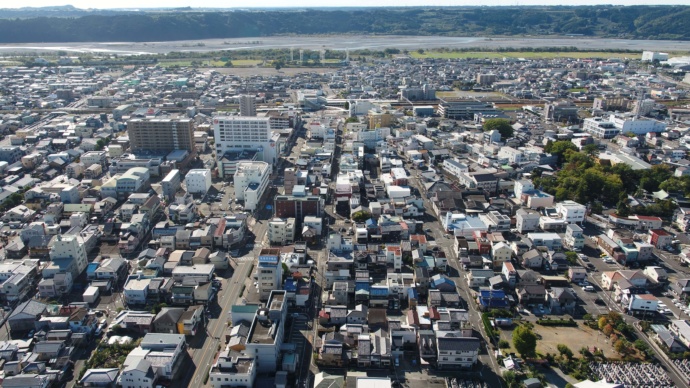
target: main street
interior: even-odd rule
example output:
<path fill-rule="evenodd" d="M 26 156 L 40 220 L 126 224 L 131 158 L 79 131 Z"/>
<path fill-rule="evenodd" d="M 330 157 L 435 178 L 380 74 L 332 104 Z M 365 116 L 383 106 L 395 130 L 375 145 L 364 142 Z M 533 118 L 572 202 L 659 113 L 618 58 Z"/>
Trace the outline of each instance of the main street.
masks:
<path fill-rule="evenodd" d="M 208 321 L 204 332 L 198 332 L 196 337 L 189 341 L 189 353 L 193 362 L 194 367 L 188 367 L 180 379 L 172 383 L 172 387 L 198 387 L 204 385 L 204 380 L 213 362 L 218 351 L 218 345 L 225 345 L 220 342 L 224 331 L 227 327 L 228 314 L 245 288 L 245 282 L 250 276 L 250 272 L 253 266 L 253 260 L 239 262 L 231 278 L 222 280 L 223 288 L 219 291 L 218 305 L 211 306 L 212 316 Z"/>

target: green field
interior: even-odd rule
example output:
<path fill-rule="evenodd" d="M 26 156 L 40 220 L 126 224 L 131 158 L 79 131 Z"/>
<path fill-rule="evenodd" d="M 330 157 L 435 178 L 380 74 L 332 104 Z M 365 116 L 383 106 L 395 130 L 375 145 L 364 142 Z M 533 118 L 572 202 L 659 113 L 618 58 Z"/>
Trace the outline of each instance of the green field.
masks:
<path fill-rule="evenodd" d="M 642 54 L 630 53 L 598 52 L 503 52 L 488 51 L 488 52 L 473 51 L 469 52 L 452 52 L 428 51 L 421 54 L 416 51 L 411 51 L 410 54 L 413 58 L 429 58 L 452 59 L 483 58 L 493 59 L 508 58 L 524 58 L 528 59 L 535 58 L 542 58 L 546 59 L 555 58 L 621 58 L 640 59 Z"/>

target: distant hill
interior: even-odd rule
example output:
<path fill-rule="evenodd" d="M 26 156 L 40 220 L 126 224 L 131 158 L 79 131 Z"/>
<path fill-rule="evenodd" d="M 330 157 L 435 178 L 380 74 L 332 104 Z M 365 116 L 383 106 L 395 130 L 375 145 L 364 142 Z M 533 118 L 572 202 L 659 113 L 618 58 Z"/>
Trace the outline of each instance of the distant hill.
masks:
<path fill-rule="evenodd" d="M 171 10 L 123 11 L 81 10 L 69 6 L 13 10 L 21 13 L 10 15 L 12 10 L 0 10 L 0 39 L 0 43 L 116 41 L 161 41 L 282 35 L 374 34 L 468 36 L 557 35 L 575 35 L 637 39 L 663 39 L 690 40 L 690 6 L 604 6 L 560 7 L 431 7 L 323 9 L 245 10 L 202 11 L 185 9 Z"/>

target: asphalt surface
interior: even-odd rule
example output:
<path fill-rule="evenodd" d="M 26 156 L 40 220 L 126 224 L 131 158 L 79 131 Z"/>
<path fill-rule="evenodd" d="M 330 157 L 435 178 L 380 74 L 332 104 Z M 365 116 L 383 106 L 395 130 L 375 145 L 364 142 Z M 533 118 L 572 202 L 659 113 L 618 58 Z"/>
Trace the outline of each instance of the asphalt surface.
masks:
<path fill-rule="evenodd" d="M 216 303 L 211 307 L 212 315 L 203 331 L 198 332 L 196 336 L 189 341 L 189 354 L 193 362 L 193 366 L 189 365 L 184 366 L 187 372 L 183 374 L 179 380 L 173 381 L 171 387 L 196 387 L 203 386 L 205 377 L 213 363 L 218 350 L 218 345 L 224 346 L 220 339 L 227 326 L 227 318 L 231 308 L 240 296 L 245 287 L 245 282 L 250 277 L 253 262 L 248 260 L 239 262 L 231 278 L 221 280 L 222 286 Z"/>

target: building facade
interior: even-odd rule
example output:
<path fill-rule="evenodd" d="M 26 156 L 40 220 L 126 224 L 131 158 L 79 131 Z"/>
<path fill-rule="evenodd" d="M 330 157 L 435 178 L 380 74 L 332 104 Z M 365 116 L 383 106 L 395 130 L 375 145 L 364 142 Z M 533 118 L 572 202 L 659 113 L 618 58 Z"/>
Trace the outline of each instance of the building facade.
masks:
<path fill-rule="evenodd" d="M 185 150 L 191 152 L 195 151 L 194 144 L 194 121 L 187 118 L 137 118 L 127 121 L 127 130 L 129 135 L 131 148 L 134 153 L 146 151 L 170 152 L 176 150 Z"/>

